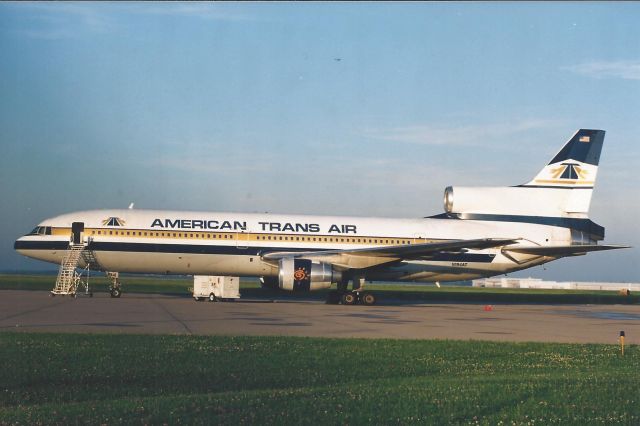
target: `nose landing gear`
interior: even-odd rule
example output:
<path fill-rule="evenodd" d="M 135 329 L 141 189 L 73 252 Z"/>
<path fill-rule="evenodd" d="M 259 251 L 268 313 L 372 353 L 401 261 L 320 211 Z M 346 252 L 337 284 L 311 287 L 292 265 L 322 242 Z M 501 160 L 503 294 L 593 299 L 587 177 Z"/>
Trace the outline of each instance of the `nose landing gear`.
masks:
<path fill-rule="evenodd" d="M 110 294 L 112 298 L 120 298 L 122 293 L 120 280 L 119 279 L 119 273 L 117 272 L 107 272 L 106 274 L 107 276 L 110 280 L 111 281 L 109 289 Z"/>

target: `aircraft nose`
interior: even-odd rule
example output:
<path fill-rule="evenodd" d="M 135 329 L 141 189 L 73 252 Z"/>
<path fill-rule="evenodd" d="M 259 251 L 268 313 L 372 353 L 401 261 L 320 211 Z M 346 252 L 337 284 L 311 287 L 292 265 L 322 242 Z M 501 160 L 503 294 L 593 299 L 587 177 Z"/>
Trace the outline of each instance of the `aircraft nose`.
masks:
<path fill-rule="evenodd" d="M 24 254 L 24 247 L 23 240 L 24 242 L 24 237 L 21 237 L 14 241 L 14 250 L 20 254 Z"/>

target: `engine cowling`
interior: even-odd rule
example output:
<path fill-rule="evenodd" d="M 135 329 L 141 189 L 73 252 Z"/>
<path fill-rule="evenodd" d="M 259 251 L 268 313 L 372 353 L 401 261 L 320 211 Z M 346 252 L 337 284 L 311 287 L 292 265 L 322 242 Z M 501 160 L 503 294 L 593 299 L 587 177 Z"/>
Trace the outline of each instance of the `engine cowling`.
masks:
<path fill-rule="evenodd" d="M 446 213 L 463 215 L 468 214 L 486 214 L 558 217 L 588 211 L 588 203 L 590 195 L 587 191 L 573 191 L 569 189 L 558 188 L 551 190 L 545 188 L 523 186 L 509 187 L 450 187 L 445 188 L 444 197 L 444 209 Z"/>
<path fill-rule="evenodd" d="M 312 262 L 311 260 L 294 258 L 284 258 L 279 261 L 279 286 L 282 290 L 291 291 L 309 291 L 330 288 L 332 284 L 338 282 L 342 277 L 341 272 L 334 269 L 330 264 L 321 262 Z"/>

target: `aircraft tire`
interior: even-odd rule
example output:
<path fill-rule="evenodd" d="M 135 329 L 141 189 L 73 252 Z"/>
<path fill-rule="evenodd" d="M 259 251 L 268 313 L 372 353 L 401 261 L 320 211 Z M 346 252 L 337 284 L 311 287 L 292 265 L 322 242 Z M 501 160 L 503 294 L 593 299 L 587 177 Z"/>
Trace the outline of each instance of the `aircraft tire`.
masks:
<path fill-rule="evenodd" d="M 357 302 L 357 298 L 355 293 L 351 292 L 347 292 L 347 293 L 342 294 L 341 298 L 342 304 L 347 305 L 355 305 Z"/>
<path fill-rule="evenodd" d="M 374 306 L 377 300 L 376 296 L 373 293 L 369 292 L 362 292 L 360 296 L 361 303 L 366 306 Z"/>

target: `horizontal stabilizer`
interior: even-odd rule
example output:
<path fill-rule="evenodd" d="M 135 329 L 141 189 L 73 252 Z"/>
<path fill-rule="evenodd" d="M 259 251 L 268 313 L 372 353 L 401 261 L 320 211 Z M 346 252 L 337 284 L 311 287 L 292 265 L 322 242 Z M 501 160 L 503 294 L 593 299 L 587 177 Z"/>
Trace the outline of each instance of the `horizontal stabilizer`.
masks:
<path fill-rule="evenodd" d="M 554 257 L 559 257 L 572 256 L 586 254 L 587 252 L 608 250 L 630 248 L 629 246 L 613 245 L 570 245 L 568 246 L 538 246 L 522 247 L 506 248 L 505 251 L 523 254 Z"/>

